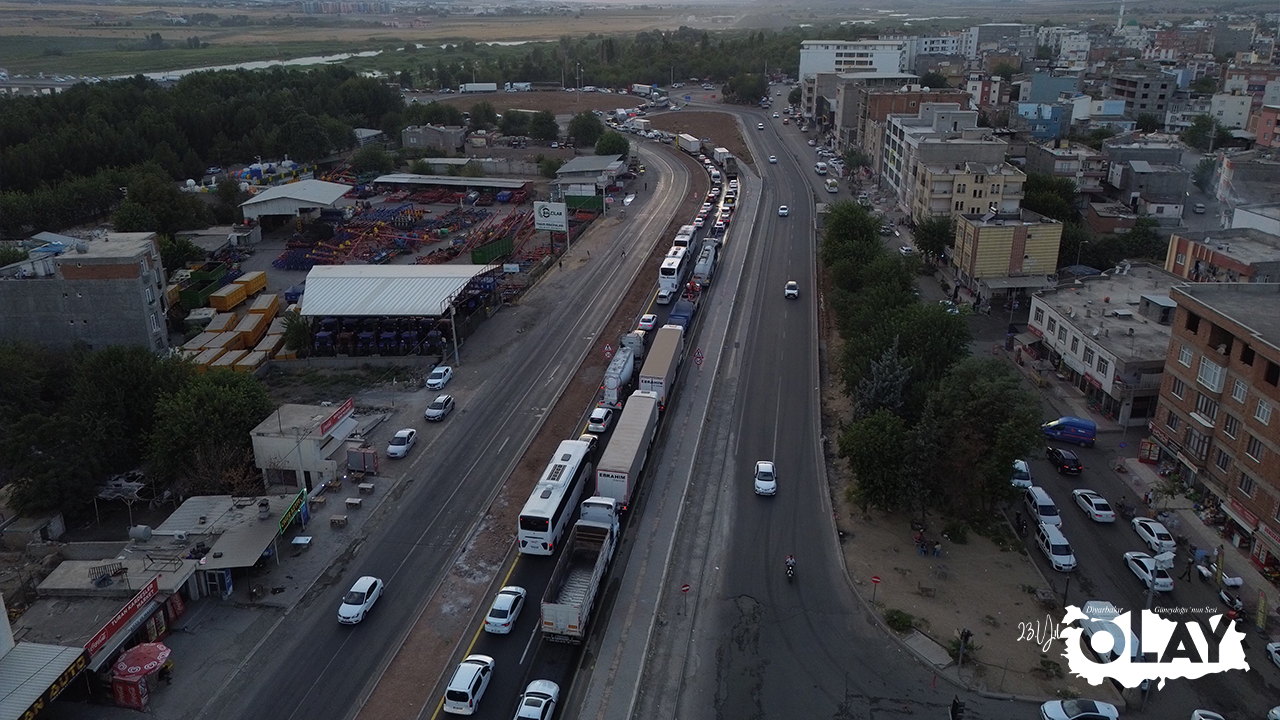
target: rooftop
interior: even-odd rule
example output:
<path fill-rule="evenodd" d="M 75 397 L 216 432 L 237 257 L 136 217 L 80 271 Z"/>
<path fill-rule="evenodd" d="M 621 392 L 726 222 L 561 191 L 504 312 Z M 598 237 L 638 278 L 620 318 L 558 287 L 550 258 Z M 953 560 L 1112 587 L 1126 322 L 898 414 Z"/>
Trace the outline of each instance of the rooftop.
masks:
<path fill-rule="evenodd" d="M 926 164 L 924 169 L 935 175 L 974 175 L 978 174 L 993 176 L 1025 176 L 1022 171 L 1008 163 L 992 164 L 972 162 L 965 162 L 952 165 L 944 164 Z"/>
<path fill-rule="evenodd" d="M 989 227 L 1019 225 L 1060 224 L 1057 220 L 1052 219 L 1022 207 L 1018 212 L 1008 213 L 963 214 L 959 216 L 965 223 L 978 227 Z"/>
<path fill-rule="evenodd" d="M 1137 215 L 1130 207 L 1121 203 L 1091 203 L 1090 207 L 1094 213 L 1101 217 L 1108 218 L 1131 219 L 1136 219 Z"/>
<path fill-rule="evenodd" d="M 303 316 L 356 316 L 437 317 L 448 313 L 450 305 L 474 278 L 488 270 L 490 266 L 469 264 L 444 264 L 440 265 L 316 265 L 307 275 L 307 290 L 303 297 L 301 312 Z"/>
<path fill-rule="evenodd" d="M 1132 170 L 1136 173 L 1148 174 L 1153 173 L 1185 173 L 1186 171 L 1179 166 L 1171 164 L 1152 163 L 1144 160 L 1130 160 L 1129 164 Z"/>
<path fill-rule="evenodd" d="M 1099 152 L 1083 144 L 1071 143 L 1067 141 L 1055 141 L 1049 144 L 1031 143 L 1030 146 L 1050 154 L 1061 157 L 1076 156 L 1081 156 L 1089 157 L 1101 155 Z"/>
<path fill-rule="evenodd" d="M 250 199 L 242 203 L 240 207 L 249 207 L 280 198 L 284 198 L 302 202 L 314 203 L 319 206 L 330 206 L 352 189 L 349 185 L 311 179 L 271 187 L 258 193 Z"/>
<path fill-rule="evenodd" d="M 35 706 L 37 713 L 43 704 L 42 699 L 51 686 L 55 685 L 66 671 L 74 666 L 86 652 L 83 647 L 64 647 L 53 645 L 22 643 L 10 649 L 0 660 L 0 718 L 23 718 L 33 716 L 28 714 Z"/>
<path fill-rule="evenodd" d="M 127 233 L 107 232 L 88 239 L 77 238 L 51 233 L 41 233 L 33 238 L 42 241 L 39 246 L 31 249 L 32 255 L 62 255 L 68 257 L 75 257 L 79 260 L 106 258 L 132 258 L 153 248 L 154 232 L 137 232 Z"/>
<path fill-rule="evenodd" d="M 1177 236 L 1212 247 L 1217 252 L 1247 265 L 1251 265 L 1259 263 L 1280 261 L 1280 237 L 1251 228 L 1236 228 L 1232 229 L 1192 232 L 1177 232 Z"/>
<path fill-rule="evenodd" d="M 1264 204 L 1258 204 L 1239 206 L 1235 210 L 1242 211 L 1274 220 L 1280 220 L 1280 203 L 1266 203 Z"/>
<path fill-rule="evenodd" d="M 1179 295 L 1186 295 L 1251 330 L 1254 341 L 1266 344 L 1276 352 L 1280 352 L 1280 283 L 1194 283 L 1177 287 L 1173 293 L 1174 300 L 1179 299 Z"/>
<path fill-rule="evenodd" d="M 1154 266 L 1141 263 L 1124 265 L 1118 272 L 1114 269 L 1097 276 L 1081 278 L 1035 295 L 1067 318 L 1081 331 L 1120 360 L 1138 361 L 1162 359 L 1166 356 L 1171 332 L 1171 325 L 1162 325 L 1138 313 L 1141 300 L 1145 297 L 1155 304 L 1169 306 L 1171 288 L 1187 281 Z"/>
<path fill-rule="evenodd" d="M 268 435 L 276 437 L 283 436 L 304 438 L 313 435 L 320 436 L 319 429 L 322 422 L 331 416 L 339 408 L 327 406 L 295 404 L 287 403 L 280 406 L 257 426 L 252 430 L 251 435 Z"/>
<path fill-rule="evenodd" d="M 374 183 L 384 183 L 406 185 L 433 185 L 463 188 L 478 187 L 517 190 L 527 185 L 527 181 L 513 178 L 479 177 L 481 178 L 457 177 L 445 175 L 426 175 L 407 173 L 395 173 L 380 176 L 374 179 Z M 431 164 L 463 166 L 472 161 L 472 158 L 423 158 L 426 163 Z"/>
<path fill-rule="evenodd" d="M 622 160 L 620 155 L 601 156 L 591 155 L 582 155 L 571 160 L 559 168 L 556 175 L 579 173 L 597 173 L 606 171 Z"/>

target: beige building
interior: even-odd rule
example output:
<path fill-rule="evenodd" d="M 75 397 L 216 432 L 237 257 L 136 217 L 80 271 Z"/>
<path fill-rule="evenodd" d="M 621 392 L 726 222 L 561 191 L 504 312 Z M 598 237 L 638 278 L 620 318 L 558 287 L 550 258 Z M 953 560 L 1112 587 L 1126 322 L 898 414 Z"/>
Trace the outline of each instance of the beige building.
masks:
<path fill-rule="evenodd" d="M 966 214 L 982 214 L 992 210 L 1001 214 L 1017 213 L 1024 195 L 1023 186 L 1027 175 L 1009 163 L 991 164 L 972 162 L 962 162 L 949 165 L 935 165 L 917 164 L 917 181 L 911 213 L 917 222 L 933 217 Z"/>
<path fill-rule="evenodd" d="M 1063 228 L 1062 223 L 1025 209 L 1012 213 L 961 214 L 956 217 L 955 245 L 950 261 L 957 271 L 957 280 L 969 289 L 985 298 L 1022 295 L 1052 287 Z"/>

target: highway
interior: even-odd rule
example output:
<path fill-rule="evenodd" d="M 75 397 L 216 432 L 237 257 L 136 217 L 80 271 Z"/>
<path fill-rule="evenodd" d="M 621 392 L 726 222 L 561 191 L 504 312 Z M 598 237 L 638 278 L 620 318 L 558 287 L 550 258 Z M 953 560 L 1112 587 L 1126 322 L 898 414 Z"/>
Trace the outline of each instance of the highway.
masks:
<path fill-rule="evenodd" d="M 511 471 L 621 299 L 620 288 L 629 287 L 645 252 L 624 263 L 604 260 L 585 263 L 566 294 L 553 300 L 530 327 L 481 376 L 469 366 L 464 347 L 462 364 L 448 390 L 460 399 L 460 409 L 438 427 L 427 427 L 409 459 L 394 465 L 408 476 L 401 495 L 378 524 L 317 585 L 307 598 L 279 621 L 218 694 L 210 698 L 198 717 L 293 720 L 354 717 L 360 703 L 473 533 L 483 513 Z M 484 717 L 509 717 L 528 668 L 527 649 L 542 588 L 534 583 L 550 573 L 550 565 L 523 562 L 513 582 L 528 582 L 532 607 L 523 614 L 512 636 L 484 640 L 476 649 L 493 651 L 498 667 L 483 706 Z M 651 171 L 667 179 L 665 187 L 646 200 L 645 213 L 635 213 L 623 229 L 638 238 L 656 238 L 690 188 L 688 173 L 666 157 L 646 156 Z M 364 622 L 356 626 L 339 626 L 335 615 L 340 599 L 355 578 L 370 574 L 386 580 L 387 592 Z M 430 716 L 439 698 L 432 698 L 424 715 Z"/>

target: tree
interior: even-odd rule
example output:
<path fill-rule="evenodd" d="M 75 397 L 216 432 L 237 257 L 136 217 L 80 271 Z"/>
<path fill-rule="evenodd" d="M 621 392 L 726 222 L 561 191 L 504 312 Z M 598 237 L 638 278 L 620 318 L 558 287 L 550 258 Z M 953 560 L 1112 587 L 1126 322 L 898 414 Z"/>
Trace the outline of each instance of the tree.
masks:
<path fill-rule="evenodd" d="M 312 335 L 310 323 L 296 310 L 284 313 L 284 342 L 287 349 L 296 353 L 299 358 L 305 358 L 309 356 L 312 348 Z"/>
<path fill-rule="evenodd" d="M 1192 177 L 1194 185 L 1203 192 L 1209 193 L 1211 184 L 1216 170 L 1216 160 L 1211 158 L 1203 158 L 1197 164 L 1194 169 Z"/>
<path fill-rule="evenodd" d="M 564 165 L 565 161 L 560 158 L 549 158 L 543 157 L 538 162 L 538 166 L 540 174 L 545 177 L 554 179 L 557 175 L 558 169 Z"/>
<path fill-rule="evenodd" d="M 592 112 L 584 111 L 574 116 L 569 125 L 568 131 L 576 146 L 581 147 L 594 146 L 606 129 L 603 124 Z"/>
<path fill-rule="evenodd" d="M 934 257 L 944 257 L 946 249 L 953 246 L 955 233 L 955 224 L 951 215 L 930 217 L 918 223 L 914 235 L 917 248 L 928 255 Z"/>
<path fill-rule="evenodd" d="M 377 145 L 368 145 L 359 149 L 352 155 L 351 168 L 353 172 L 360 174 L 372 172 L 385 173 L 389 172 L 395 168 L 395 162 L 385 149 Z"/>
<path fill-rule="evenodd" d="M 929 72 L 920 77 L 919 85 L 927 87 L 931 89 L 939 89 L 948 88 L 949 84 L 946 78 L 938 72 Z"/>
<path fill-rule="evenodd" d="M 788 103 L 792 106 L 798 106 L 802 102 L 803 96 L 803 91 L 799 86 L 795 86 L 788 94 Z"/>
<path fill-rule="evenodd" d="M 1137 129 L 1143 132 L 1150 133 L 1158 132 L 1162 125 L 1161 119 L 1156 115 L 1152 113 L 1140 113 L 1135 120 L 1135 124 Z"/>
<path fill-rule="evenodd" d="M 604 156 L 619 155 L 625 159 L 629 155 L 630 149 L 630 142 L 626 137 L 614 131 L 607 131 L 598 140 L 595 147 L 595 154 Z"/>
<path fill-rule="evenodd" d="M 1029 173 L 1024 186 L 1024 194 L 1023 207 L 1064 223 L 1074 220 L 1076 213 L 1074 208 L 1076 188 L 1073 180 L 1041 173 Z"/>
<path fill-rule="evenodd" d="M 868 373 L 864 375 L 855 390 L 854 398 L 854 417 L 864 418 L 884 409 L 898 415 L 903 407 L 903 397 L 912 368 L 905 364 L 899 353 L 899 339 L 895 337 L 893 343 L 878 360 L 872 362 Z"/>
<path fill-rule="evenodd" d="M 315 117 L 305 112 L 298 112 L 290 117 L 281 128 L 280 136 L 283 140 L 283 151 L 296 161 L 306 163 L 315 161 L 330 154 L 333 147 L 325 129 Z"/>
<path fill-rule="evenodd" d="M 846 149 L 843 156 L 846 168 L 851 171 L 872 166 L 872 158 L 860 149 L 851 147 Z"/>
<path fill-rule="evenodd" d="M 528 130 L 532 115 L 530 113 L 512 110 L 508 110 L 503 115 L 499 125 L 499 129 L 504 135 L 513 136 L 523 136 L 528 135 Z"/>
<path fill-rule="evenodd" d="M 1211 94 L 1216 92 L 1218 83 L 1215 78 L 1206 75 L 1193 81 L 1189 84 L 1189 88 L 1192 92 L 1204 94 Z"/>
<path fill-rule="evenodd" d="M 756 104 L 768 91 L 767 81 L 763 75 L 752 73 L 744 73 L 732 77 L 724 86 L 724 100 L 744 104 Z"/>
<path fill-rule="evenodd" d="M 534 114 L 529 122 L 528 135 L 536 140 L 548 141 L 555 140 L 559 137 L 560 129 L 558 124 L 555 119 L 555 115 L 549 111 L 541 111 Z"/>
<path fill-rule="evenodd" d="M 1052 60 L 1054 56 L 1053 48 L 1050 46 L 1037 44 L 1035 55 L 1035 59 L 1040 60 Z"/>
<path fill-rule="evenodd" d="M 1231 138 L 1229 131 L 1208 115 L 1201 115 L 1193 119 L 1191 126 L 1182 133 L 1182 139 L 1187 145 L 1202 151 L 1211 151 L 1223 147 Z"/>
<path fill-rule="evenodd" d="M 168 274 L 184 268 L 191 262 L 205 259 L 205 252 L 193 243 L 189 238 L 172 238 L 163 234 L 159 239 L 162 264 Z"/>
<path fill-rule="evenodd" d="M 496 111 L 491 103 L 487 101 L 481 101 L 472 105 L 470 109 L 470 125 L 473 130 L 483 130 L 492 128 L 496 126 L 498 120 Z"/>
<path fill-rule="evenodd" d="M 0 267 L 2 267 L 25 260 L 29 257 L 28 251 L 19 248 L 8 246 L 0 246 Z"/>
<path fill-rule="evenodd" d="M 880 409 L 873 414 L 849 424 L 838 440 L 838 455 L 848 461 L 856 483 L 850 488 L 849 499 L 859 505 L 865 513 L 871 507 L 886 511 L 898 510 L 907 495 L 904 491 L 901 467 L 903 462 L 907 431 L 903 419 L 886 409 Z"/>
<path fill-rule="evenodd" d="M 991 75 L 1001 77 L 1007 82 L 1011 82 L 1014 75 L 1019 72 L 1019 68 L 1008 62 L 999 62 L 991 71 Z"/>

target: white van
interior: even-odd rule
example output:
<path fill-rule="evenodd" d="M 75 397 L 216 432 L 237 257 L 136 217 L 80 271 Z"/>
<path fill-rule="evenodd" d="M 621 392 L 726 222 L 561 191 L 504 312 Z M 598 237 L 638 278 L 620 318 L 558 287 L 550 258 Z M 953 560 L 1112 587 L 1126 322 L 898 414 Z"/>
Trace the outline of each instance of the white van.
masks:
<path fill-rule="evenodd" d="M 817 162 L 814 167 L 815 173 L 819 175 L 826 175 L 828 171 L 827 164 L 824 162 Z"/>
<path fill-rule="evenodd" d="M 1076 569 L 1076 562 L 1071 546 L 1059 528 L 1042 522 L 1037 525 L 1036 542 L 1054 569 L 1061 572 L 1068 572 Z"/>
<path fill-rule="evenodd" d="M 1061 525 L 1061 518 L 1057 507 L 1044 489 L 1038 486 L 1031 486 L 1025 491 L 1024 498 L 1025 504 L 1030 514 L 1032 523 L 1042 523 L 1055 526 Z"/>
<path fill-rule="evenodd" d="M 712 169 L 710 172 L 711 181 L 716 182 L 721 182 L 721 175 L 720 171 L 716 169 Z"/>

